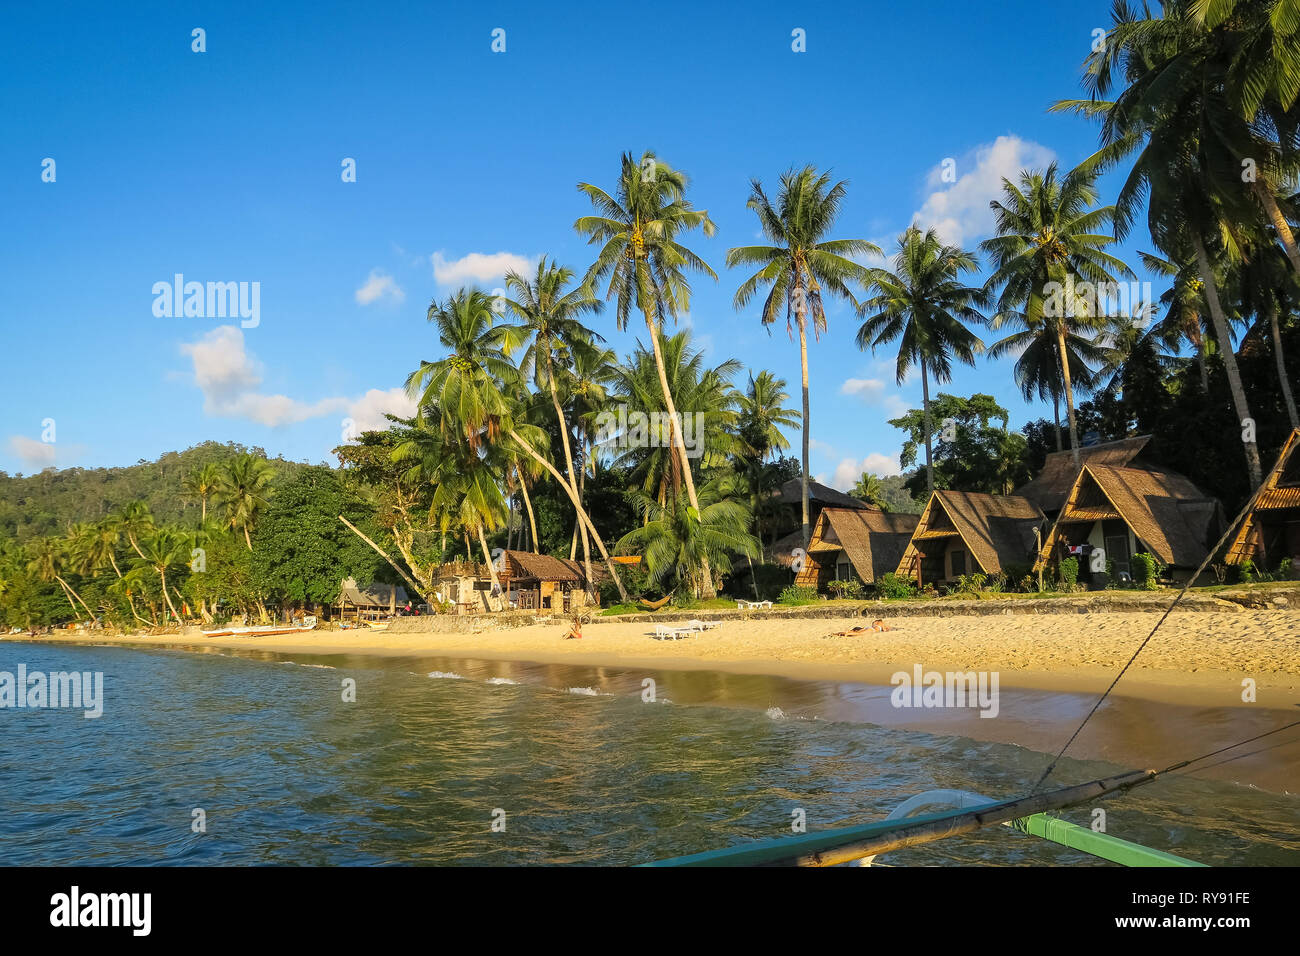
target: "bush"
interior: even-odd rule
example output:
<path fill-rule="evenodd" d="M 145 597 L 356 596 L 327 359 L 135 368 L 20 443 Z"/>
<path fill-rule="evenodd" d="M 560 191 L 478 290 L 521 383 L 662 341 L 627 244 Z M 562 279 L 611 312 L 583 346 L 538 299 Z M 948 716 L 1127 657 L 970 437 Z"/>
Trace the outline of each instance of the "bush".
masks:
<path fill-rule="evenodd" d="M 812 603 L 818 600 L 818 595 L 815 589 L 807 586 L 790 585 L 782 590 L 777 603 L 789 605 L 799 605 Z"/>
<path fill-rule="evenodd" d="M 1274 575 L 1274 580 L 1291 580 L 1294 575 L 1293 562 L 1292 558 L 1288 557 L 1283 559 L 1279 564 Z"/>
<path fill-rule="evenodd" d="M 648 575 L 642 564 L 631 565 L 617 564 L 617 571 L 630 600 L 634 602 L 638 599 L 644 597 L 648 586 Z M 621 599 L 613 580 L 607 577 L 599 583 L 598 592 L 602 605 L 616 605 Z M 598 562 L 593 558 L 593 571 Z"/>
<path fill-rule="evenodd" d="M 1151 555 L 1146 553 L 1136 553 L 1131 560 L 1131 566 L 1135 587 L 1146 590 L 1157 590 L 1159 586 L 1159 576 L 1162 568 L 1158 561 Z"/>
<path fill-rule="evenodd" d="M 834 597 L 844 599 L 859 599 L 863 597 L 864 587 L 860 581 L 854 579 L 846 581 L 838 580 L 831 581 L 827 584 L 827 588 Z"/>
<path fill-rule="evenodd" d="M 987 576 L 982 573 L 975 572 L 968 575 L 960 575 L 952 589 L 952 593 L 978 595 L 985 587 Z"/>
<path fill-rule="evenodd" d="M 773 563 L 764 563 L 753 565 L 753 578 L 756 583 L 759 599 L 771 599 L 794 580 L 792 569 Z M 754 598 L 754 587 L 738 587 L 733 595 L 738 598 L 749 599 Z M 745 569 L 747 565 L 737 564 L 740 569 Z"/>
<path fill-rule="evenodd" d="M 1063 586 L 1063 590 L 1067 592 L 1073 591 L 1077 582 L 1079 567 L 1078 559 L 1074 557 L 1069 557 L 1062 560 L 1059 565 L 1058 571 Z"/>
<path fill-rule="evenodd" d="M 912 579 L 898 576 L 893 572 L 887 572 L 875 580 L 875 586 L 878 596 L 886 600 L 913 597 L 916 593 L 916 584 Z"/>

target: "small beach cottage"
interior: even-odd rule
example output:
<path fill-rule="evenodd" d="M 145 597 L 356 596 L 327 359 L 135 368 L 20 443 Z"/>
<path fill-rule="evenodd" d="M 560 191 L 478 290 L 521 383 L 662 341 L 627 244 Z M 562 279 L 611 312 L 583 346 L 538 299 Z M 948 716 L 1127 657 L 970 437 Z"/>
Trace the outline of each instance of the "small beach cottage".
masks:
<path fill-rule="evenodd" d="M 1089 463 L 1079 473 L 1037 558 L 1035 569 L 1054 564 L 1070 555 L 1079 556 L 1080 581 L 1090 581 L 1089 558 L 1098 548 L 1104 552 L 1100 561 L 1108 561 L 1114 575 L 1121 581 L 1132 575 L 1131 559 L 1134 554 L 1147 552 L 1168 568 L 1167 575 L 1184 582 L 1207 555 L 1209 546 L 1222 532 L 1223 512 L 1217 500 L 1205 494 L 1184 476 L 1172 472 Z"/>
<path fill-rule="evenodd" d="M 341 620 L 348 621 L 351 614 L 351 620 L 357 622 L 390 618 L 395 614 L 397 608 L 405 606 L 408 600 L 407 593 L 403 587 L 379 583 L 373 583 L 364 588 L 360 587 L 354 578 L 348 577 L 341 582 L 340 592 L 337 602 Z"/>
<path fill-rule="evenodd" d="M 553 611 L 561 614 L 576 608 L 588 606 L 583 566 L 581 562 L 522 551 L 507 550 L 501 553 L 501 564 L 498 569 L 498 577 L 511 606 L 523 610 Z M 593 576 L 598 576 L 594 561 Z"/>
<path fill-rule="evenodd" d="M 914 578 L 920 585 L 953 583 L 959 576 L 980 573 L 988 575 L 1026 573 L 1032 564 L 1037 550 L 1035 528 L 1042 534 L 1048 522 L 1041 509 L 1028 498 L 1017 495 L 996 495 L 945 490 L 932 493 L 897 566 L 897 575 Z"/>
<path fill-rule="evenodd" d="M 918 515 L 886 512 L 879 509 L 823 507 L 814 525 L 802 569 L 796 573 L 795 584 L 824 590 L 830 582 L 859 580 L 865 584 L 873 584 L 878 576 L 896 568 L 919 521 Z"/>
<path fill-rule="evenodd" d="M 1249 559 L 1262 570 L 1273 570 L 1289 558 L 1294 567 L 1300 567 L 1300 453 L 1300 429 L 1296 429 L 1286 440 L 1276 463 L 1265 479 L 1255 503 L 1227 550 L 1224 562 L 1239 566 Z"/>

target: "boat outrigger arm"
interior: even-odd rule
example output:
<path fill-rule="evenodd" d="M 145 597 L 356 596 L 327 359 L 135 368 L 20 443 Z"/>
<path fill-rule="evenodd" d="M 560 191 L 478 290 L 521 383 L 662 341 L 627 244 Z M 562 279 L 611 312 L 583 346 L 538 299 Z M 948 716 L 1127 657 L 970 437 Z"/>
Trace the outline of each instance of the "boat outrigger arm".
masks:
<path fill-rule="evenodd" d="M 1009 825 L 1021 831 L 1109 861 L 1128 866 L 1202 866 L 1196 862 L 1093 831 L 1047 815 L 1051 811 L 1115 795 L 1154 780 L 1159 774 L 1155 770 L 1130 772 L 1055 791 L 999 802 L 967 791 L 947 790 L 929 791 L 906 800 L 885 819 L 869 824 L 763 841 L 656 862 L 647 866 L 829 866 L 861 860 L 866 866 L 879 854 L 935 841 L 1000 824 Z M 937 806 L 956 807 L 946 812 L 915 817 L 916 813 Z"/>

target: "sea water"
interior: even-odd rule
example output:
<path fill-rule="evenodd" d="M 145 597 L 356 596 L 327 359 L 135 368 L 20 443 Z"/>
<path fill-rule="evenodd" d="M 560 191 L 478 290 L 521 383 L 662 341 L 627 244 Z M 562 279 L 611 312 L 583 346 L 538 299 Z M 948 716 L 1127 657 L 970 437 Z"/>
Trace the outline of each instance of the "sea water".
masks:
<path fill-rule="evenodd" d="M 1050 758 L 1026 748 L 837 719 L 845 688 L 756 676 L 477 661 L 167 650 L 0 642 L 0 670 L 103 673 L 102 715 L 90 721 L 74 708 L 0 709 L 0 861 L 7 865 L 398 864 L 456 865 L 633 864 L 774 837 L 878 820 L 909 795 L 936 788 L 964 789 L 1001 799 L 1025 793 Z M 1105 803 L 1107 832 L 1211 864 L 1300 864 L 1300 797 L 1186 776 L 1162 781 Z M 1090 857 L 998 827 L 880 858 L 895 865 L 1097 863 Z M 1054 776 L 1062 786 L 1129 768 L 1065 759 Z M 1063 814 L 1080 825 L 1092 824 L 1090 807 Z"/>

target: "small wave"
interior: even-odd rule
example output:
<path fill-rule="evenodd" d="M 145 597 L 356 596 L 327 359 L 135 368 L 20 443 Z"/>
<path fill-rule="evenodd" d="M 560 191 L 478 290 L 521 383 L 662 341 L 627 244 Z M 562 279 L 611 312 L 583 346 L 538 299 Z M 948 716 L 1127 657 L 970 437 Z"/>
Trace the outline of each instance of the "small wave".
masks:
<path fill-rule="evenodd" d="M 293 661 L 280 661 L 281 664 L 322 669 L 337 669 L 330 665 L 297 662 Z"/>
<path fill-rule="evenodd" d="M 570 687 L 566 690 L 572 694 L 587 696 L 602 696 L 600 692 L 594 688 L 590 687 Z"/>
<path fill-rule="evenodd" d="M 769 718 L 775 720 L 785 719 L 786 715 L 782 709 L 778 707 L 773 706 L 766 709 L 764 713 Z"/>
<path fill-rule="evenodd" d="M 498 685 L 518 685 L 519 682 L 505 677 L 495 677 L 487 679 L 486 683 Z"/>
<path fill-rule="evenodd" d="M 435 679 L 445 679 L 460 680 L 464 679 L 462 675 L 452 672 L 431 671 L 427 675 L 428 678 Z"/>

